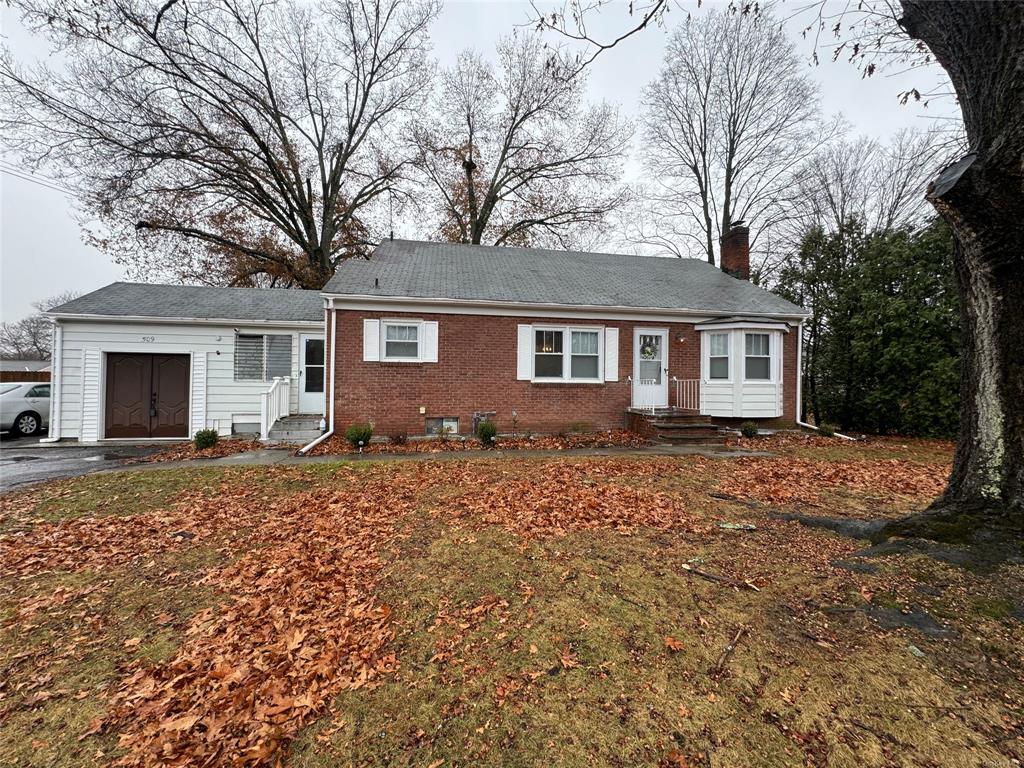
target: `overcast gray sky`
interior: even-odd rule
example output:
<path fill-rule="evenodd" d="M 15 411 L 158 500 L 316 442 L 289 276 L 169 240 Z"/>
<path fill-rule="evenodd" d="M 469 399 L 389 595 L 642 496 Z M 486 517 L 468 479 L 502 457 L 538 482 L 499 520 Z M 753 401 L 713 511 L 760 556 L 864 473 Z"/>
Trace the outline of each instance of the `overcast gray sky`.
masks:
<path fill-rule="evenodd" d="M 106 255 L 82 243 L 71 196 L 56 189 L 2 172 L 0 179 L 0 315 L 5 322 L 29 314 L 31 303 L 68 290 L 86 292 L 123 277 L 122 271 Z M 956 114 L 951 98 L 924 108 L 919 105 L 900 106 L 897 96 L 911 85 L 925 91 L 938 82 L 938 72 L 886 73 L 864 80 L 853 66 L 843 61 L 833 64 L 826 55 L 818 67 L 808 65 L 808 72 L 821 83 L 824 114 L 843 114 L 855 132 L 883 140 L 906 126 L 927 127 L 933 116 Z M 434 54 L 442 66 L 452 63 L 459 50 L 474 46 L 486 55 L 493 51 L 495 39 L 529 20 L 529 2 L 478 0 L 447 3 L 433 30 Z M 589 75 L 590 96 L 619 104 L 624 114 L 636 114 L 640 91 L 658 69 L 664 51 L 665 31 L 651 28 L 599 57 Z M 0 28 L 6 42 L 20 59 L 28 61 L 48 55 L 46 41 L 34 38 L 19 25 L 16 15 L 6 6 L 0 8 Z M 593 33 L 612 32 L 627 20 L 626 3 L 613 2 L 590 27 Z M 793 21 L 788 28 L 801 54 L 809 60 L 812 46 L 798 35 L 806 20 Z M 675 7 L 669 17 L 669 25 L 683 23 L 686 14 Z M 640 172 L 635 163 L 629 164 L 631 175 Z M 401 223 L 396 221 L 396 234 L 403 234 Z M 694 2 L 689 4 L 694 13 L 701 13 Z"/>

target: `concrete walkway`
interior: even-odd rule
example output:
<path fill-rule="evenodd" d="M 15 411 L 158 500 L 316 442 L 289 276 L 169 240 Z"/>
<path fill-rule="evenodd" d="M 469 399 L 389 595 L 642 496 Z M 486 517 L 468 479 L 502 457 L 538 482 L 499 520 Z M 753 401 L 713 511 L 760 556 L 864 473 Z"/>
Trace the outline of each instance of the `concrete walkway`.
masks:
<path fill-rule="evenodd" d="M 767 452 L 734 449 L 718 446 L 691 446 L 655 445 L 636 448 L 583 448 L 555 450 L 440 451 L 436 452 L 387 454 L 379 453 L 296 456 L 292 449 L 266 449 L 235 454 L 219 458 L 133 464 L 100 470 L 105 472 L 136 471 L 204 467 L 291 465 L 302 465 L 347 462 L 438 461 L 481 459 L 545 458 L 564 456 L 580 457 L 639 456 L 703 456 L 711 458 L 748 457 L 762 457 L 774 455 Z"/>

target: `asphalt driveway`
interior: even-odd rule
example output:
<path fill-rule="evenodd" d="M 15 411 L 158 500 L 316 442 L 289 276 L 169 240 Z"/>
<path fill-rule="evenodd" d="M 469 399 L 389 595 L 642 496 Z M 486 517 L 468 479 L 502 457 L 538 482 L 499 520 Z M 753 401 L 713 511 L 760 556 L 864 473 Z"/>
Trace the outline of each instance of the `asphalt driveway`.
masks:
<path fill-rule="evenodd" d="M 17 438 L 4 435 L 0 440 L 0 494 L 25 486 L 45 481 L 83 475 L 102 470 L 116 468 L 125 459 L 143 456 L 165 449 L 166 445 L 153 444 L 139 445 L 82 446 L 74 444 L 40 444 L 39 438 Z"/>

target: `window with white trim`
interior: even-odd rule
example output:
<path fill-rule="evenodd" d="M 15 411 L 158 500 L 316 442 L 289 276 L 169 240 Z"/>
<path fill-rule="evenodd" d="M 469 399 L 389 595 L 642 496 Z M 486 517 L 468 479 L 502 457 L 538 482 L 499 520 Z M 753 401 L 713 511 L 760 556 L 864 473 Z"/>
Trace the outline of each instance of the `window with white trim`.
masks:
<path fill-rule="evenodd" d="M 234 350 L 234 381 L 254 381 L 267 382 L 276 377 L 291 376 L 292 360 L 292 336 L 281 334 L 240 334 L 235 335 Z"/>
<path fill-rule="evenodd" d="M 420 323 L 401 323 L 384 321 L 383 326 L 383 360 L 418 360 L 420 356 Z"/>
<path fill-rule="evenodd" d="M 599 351 L 600 345 L 599 331 L 582 331 L 572 330 L 571 338 L 570 379 L 595 379 L 599 378 L 600 355 Z"/>
<path fill-rule="evenodd" d="M 533 369 L 533 379 L 538 380 L 567 381 L 581 381 L 592 382 L 601 380 L 601 331 L 597 329 L 566 327 L 568 328 L 534 328 Z"/>
<path fill-rule="evenodd" d="M 710 333 L 708 337 L 709 361 L 708 376 L 710 380 L 727 380 L 729 376 L 729 351 L 730 333 Z"/>
<path fill-rule="evenodd" d="M 745 380 L 752 380 L 769 381 L 771 377 L 770 336 L 766 333 L 745 333 Z"/>

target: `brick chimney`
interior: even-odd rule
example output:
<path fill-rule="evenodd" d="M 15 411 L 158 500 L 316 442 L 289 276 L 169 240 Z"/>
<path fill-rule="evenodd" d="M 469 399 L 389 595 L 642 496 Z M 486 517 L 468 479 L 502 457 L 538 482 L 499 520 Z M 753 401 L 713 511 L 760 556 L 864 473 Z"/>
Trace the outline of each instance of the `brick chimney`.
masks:
<path fill-rule="evenodd" d="M 720 245 L 721 252 L 720 259 L 720 266 L 722 271 L 739 279 L 750 280 L 749 228 L 739 223 L 733 225 L 728 232 L 721 238 Z"/>

